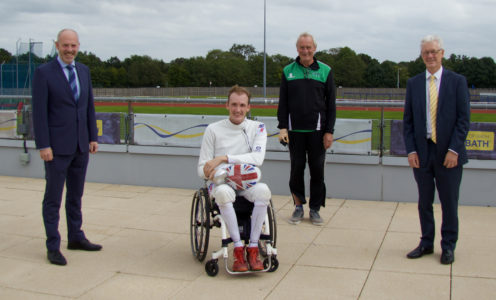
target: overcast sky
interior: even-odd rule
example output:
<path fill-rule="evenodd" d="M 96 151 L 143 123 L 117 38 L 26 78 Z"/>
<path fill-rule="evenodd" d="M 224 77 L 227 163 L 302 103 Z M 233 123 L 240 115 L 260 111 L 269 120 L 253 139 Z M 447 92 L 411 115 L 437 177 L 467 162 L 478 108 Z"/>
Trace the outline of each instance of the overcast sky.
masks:
<path fill-rule="evenodd" d="M 212 49 L 229 50 L 234 43 L 252 45 L 261 53 L 264 46 L 264 0 L 84 0 L 80 1 L 56 0 L 1 0 L 0 5 L 0 46 L 15 55 L 18 40 L 28 43 L 29 39 L 43 43 L 43 56 L 49 54 L 58 31 L 63 28 L 73 28 L 80 34 L 81 51 L 92 52 L 104 61 L 113 55 L 123 59 L 135 55 L 146 55 L 169 62 L 175 58 L 184 57 L 205 56 Z M 296 58 L 295 40 L 301 32 L 307 31 L 313 34 L 318 45 L 317 50 L 348 46 L 358 53 L 365 53 L 380 61 L 389 60 L 397 62 L 415 60 L 419 54 L 419 40 L 428 33 L 438 34 L 443 38 L 447 56 L 453 53 L 473 57 L 496 57 L 496 0 L 419 0 L 415 1 L 385 0 L 267 0 L 266 50 L 269 55 L 280 54 Z"/>

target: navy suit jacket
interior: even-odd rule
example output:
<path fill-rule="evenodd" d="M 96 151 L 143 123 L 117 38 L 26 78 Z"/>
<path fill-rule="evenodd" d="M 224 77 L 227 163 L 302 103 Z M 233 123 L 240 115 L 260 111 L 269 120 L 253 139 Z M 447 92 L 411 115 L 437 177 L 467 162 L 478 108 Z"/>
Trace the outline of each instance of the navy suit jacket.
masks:
<path fill-rule="evenodd" d="M 76 63 L 76 67 L 80 89 L 80 96 L 77 103 L 73 96 L 67 79 L 57 59 L 55 59 L 38 67 L 35 71 L 33 79 L 32 97 L 34 130 L 36 147 L 40 149 L 51 147 L 54 155 L 70 155 L 75 153 L 78 148 L 82 152 L 89 152 L 89 141 L 97 141 L 97 130 L 90 72 L 88 67 L 80 63 Z"/>
<path fill-rule="evenodd" d="M 470 98 L 465 77 L 456 73 L 443 68 L 438 96 L 437 133 L 437 146 L 436 161 L 443 163 L 447 152 L 450 149 L 458 153 L 458 165 L 465 164 L 468 160 L 465 145 L 466 138 L 469 130 L 470 122 Z M 427 156 L 428 150 L 426 120 L 426 74 L 423 72 L 408 80 L 407 85 L 403 127 L 404 131 L 404 136 L 407 154 L 416 151 L 419 157 L 421 168 L 427 165 Z"/>

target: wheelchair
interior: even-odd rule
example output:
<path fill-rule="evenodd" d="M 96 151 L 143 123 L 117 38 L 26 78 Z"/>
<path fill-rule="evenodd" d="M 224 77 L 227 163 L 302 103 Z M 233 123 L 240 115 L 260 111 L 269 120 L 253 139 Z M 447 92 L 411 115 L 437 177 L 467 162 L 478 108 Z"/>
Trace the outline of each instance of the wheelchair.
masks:
<path fill-rule="evenodd" d="M 227 227 L 214 200 L 209 197 L 207 187 L 205 186 L 197 190 L 194 195 L 192 201 L 190 224 L 190 233 L 192 254 L 198 261 L 203 262 L 207 256 L 209 244 L 210 230 L 214 227 L 221 228 L 222 241 L 220 249 L 212 252 L 212 258 L 205 263 L 205 272 L 210 276 L 216 276 L 219 270 L 218 259 L 223 256 L 225 268 L 228 273 L 233 275 L 264 272 L 274 272 L 278 267 L 276 243 L 277 233 L 275 214 L 272 202 L 272 199 L 267 207 L 267 213 L 258 245 L 260 255 L 263 260 L 264 269 L 259 271 L 233 272 L 228 265 L 228 245 L 233 241 L 228 235 Z M 242 196 L 236 196 L 236 200 L 233 204 L 237 217 L 241 240 L 244 240 L 247 246 L 251 230 L 251 215 L 254 205 Z"/>

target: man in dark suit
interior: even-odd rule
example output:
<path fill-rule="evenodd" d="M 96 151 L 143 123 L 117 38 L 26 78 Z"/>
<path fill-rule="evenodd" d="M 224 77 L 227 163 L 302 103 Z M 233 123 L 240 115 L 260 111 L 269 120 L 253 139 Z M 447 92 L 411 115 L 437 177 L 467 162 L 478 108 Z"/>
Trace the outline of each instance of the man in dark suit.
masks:
<path fill-rule="evenodd" d="M 469 130 L 470 118 L 470 110 L 469 95 L 466 80 L 463 76 L 443 68 L 442 63 L 444 52 L 441 38 L 429 34 L 421 42 L 421 55 L 426 66 L 426 71 L 408 80 L 404 113 L 404 135 L 409 164 L 413 169 L 414 176 L 418 186 L 419 197 L 418 208 L 422 235 L 419 246 L 407 254 L 407 258 L 418 258 L 424 255 L 433 253 L 433 248 L 435 232 L 433 205 L 436 187 L 438 192 L 442 210 L 441 242 L 442 254 L 440 260 L 442 264 L 451 264 L 454 260 L 454 252 L 458 236 L 458 207 L 459 189 L 462 177 L 463 165 L 468 161 L 465 146 L 465 141 Z"/>
<path fill-rule="evenodd" d="M 65 205 L 68 231 L 68 249 L 76 250 L 99 251 L 102 247 L 87 240 L 84 233 L 81 229 L 82 223 L 81 200 L 83 194 L 86 171 L 90 153 L 96 153 L 98 149 L 96 121 L 91 81 L 89 69 L 84 65 L 74 61 L 79 49 L 79 42 L 77 33 L 70 29 L 63 29 L 58 35 L 55 43 L 58 53 L 58 57 L 52 61 L 42 65 L 35 70 L 33 79 L 32 98 L 34 127 L 36 147 L 40 150 L 40 157 L 44 160 L 45 166 L 46 187 L 42 207 L 42 211 L 46 234 L 47 257 L 51 264 L 66 265 L 66 260 L 60 251 L 61 238 L 58 230 L 59 216 L 63 190 L 66 182 L 66 201 Z"/>

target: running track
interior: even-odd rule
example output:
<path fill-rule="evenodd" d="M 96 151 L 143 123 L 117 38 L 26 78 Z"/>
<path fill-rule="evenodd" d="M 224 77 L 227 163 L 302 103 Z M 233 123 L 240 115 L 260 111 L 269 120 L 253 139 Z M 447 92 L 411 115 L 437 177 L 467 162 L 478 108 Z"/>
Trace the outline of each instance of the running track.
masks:
<path fill-rule="evenodd" d="M 133 103 L 132 106 L 140 106 L 144 107 L 149 106 L 155 106 L 178 107 L 225 107 L 225 104 L 212 104 L 190 103 Z M 339 106 L 338 104 L 337 109 L 340 110 L 347 110 L 352 111 L 356 110 L 365 111 L 379 111 L 382 109 L 379 107 L 366 107 L 352 106 L 354 107 L 346 106 Z M 95 106 L 128 106 L 127 102 L 95 102 Z M 471 109 L 471 113 L 487 113 L 496 114 L 496 109 Z M 277 109 L 277 105 L 251 105 L 252 108 L 258 108 Z M 398 108 L 390 107 L 386 107 L 383 111 L 403 111 L 403 108 L 397 107 Z"/>

